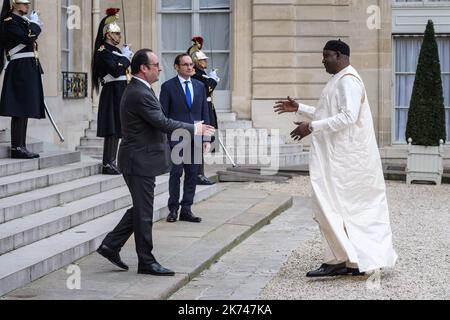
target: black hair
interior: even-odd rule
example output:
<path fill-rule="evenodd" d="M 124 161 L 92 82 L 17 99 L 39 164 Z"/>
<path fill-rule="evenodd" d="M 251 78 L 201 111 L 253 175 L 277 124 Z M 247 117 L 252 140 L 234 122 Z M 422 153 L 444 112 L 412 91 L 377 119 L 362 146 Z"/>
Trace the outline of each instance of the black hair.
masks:
<path fill-rule="evenodd" d="M 192 57 L 189 54 L 185 53 L 181 54 L 180 54 L 175 58 L 174 65 L 178 65 L 179 67 L 182 58 L 185 57 Z"/>
<path fill-rule="evenodd" d="M 131 72 L 134 76 L 140 72 L 140 68 L 143 64 L 144 65 L 148 66 L 150 63 L 150 59 L 148 55 L 149 52 L 154 52 L 150 49 L 142 49 L 138 51 L 137 51 L 133 57 L 131 64 Z"/>

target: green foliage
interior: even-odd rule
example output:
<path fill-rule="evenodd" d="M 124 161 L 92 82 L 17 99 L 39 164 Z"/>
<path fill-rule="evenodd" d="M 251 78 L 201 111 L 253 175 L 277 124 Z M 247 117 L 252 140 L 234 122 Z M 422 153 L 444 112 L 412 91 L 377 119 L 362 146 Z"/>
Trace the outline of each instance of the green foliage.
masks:
<path fill-rule="evenodd" d="M 445 117 L 445 112 L 442 80 L 441 75 L 441 68 L 433 21 L 430 20 L 427 26 L 420 54 L 410 107 L 406 135 L 406 140 L 412 138 L 414 145 L 434 146 L 438 146 L 440 140 L 446 140 Z"/>

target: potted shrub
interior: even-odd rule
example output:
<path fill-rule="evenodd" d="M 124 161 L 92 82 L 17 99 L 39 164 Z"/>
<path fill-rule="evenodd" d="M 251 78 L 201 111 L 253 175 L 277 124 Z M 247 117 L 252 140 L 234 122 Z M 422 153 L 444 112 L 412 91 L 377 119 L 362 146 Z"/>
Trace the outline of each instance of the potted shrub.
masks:
<path fill-rule="evenodd" d="M 443 172 L 443 145 L 446 139 L 445 120 L 445 112 L 440 60 L 433 22 L 430 20 L 427 26 L 420 54 L 411 101 L 406 134 L 406 138 L 409 144 L 409 149 L 407 169 L 407 179 L 408 185 L 414 181 L 434 181 L 437 185 L 441 184 Z"/>

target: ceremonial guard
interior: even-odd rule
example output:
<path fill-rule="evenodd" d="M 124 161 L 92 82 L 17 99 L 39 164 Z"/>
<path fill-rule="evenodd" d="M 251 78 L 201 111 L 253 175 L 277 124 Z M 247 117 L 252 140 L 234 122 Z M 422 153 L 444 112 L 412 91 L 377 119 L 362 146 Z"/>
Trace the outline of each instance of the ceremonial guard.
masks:
<path fill-rule="evenodd" d="M 129 80 L 129 68 L 131 64 L 132 53 L 127 43 L 120 50 L 117 46 L 121 43 L 121 30 L 117 23 L 118 14 L 121 9 L 111 8 L 106 11 L 107 16 L 101 21 L 98 32 L 95 44 L 92 67 L 93 83 L 94 87 L 98 91 L 101 82 L 102 88 L 99 102 L 98 123 L 97 136 L 104 138 L 103 174 L 110 175 L 117 175 L 121 174 L 116 163 L 117 153 L 120 140 L 122 136 L 120 114 L 120 103 L 124 92 Z"/>
<path fill-rule="evenodd" d="M 208 104 L 209 117 L 211 126 L 212 126 L 218 129 L 218 122 L 217 115 L 213 101 L 213 94 L 220 80 L 217 75 L 217 70 L 212 70 L 208 75 L 206 72 L 208 65 L 209 59 L 201 49 L 203 48 L 204 39 L 201 37 L 195 37 L 192 39 L 193 45 L 188 49 L 188 53 L 191 57 L 195 65 L 195 73 L 193 78 L 202 82 L 205 86 Z M 203 161 L 198 174 L 198 185 L 212 185 L 215 184 L 205 176 L 204 165 L 204 161 Z"/>
<path fill-rule="evenodd" d="M 37 40 L 41 32 L 41 24 L 38 14 L 33 11 L 29 18 L 27 16 L 29 12 L 31 2 L 27 0 L 4 0 L 0 20 L 0 74 L 5 68 L 5 72 L 0 103 L 0 116 L 11 117 L 11 159 L 32 159 L 39 158 L 39 154 L 34 154 L 27 150 L 26 142 L 28 119 L 45 119 L 45 107 L 42 80 L 43 71 L 39 61 Z"/>

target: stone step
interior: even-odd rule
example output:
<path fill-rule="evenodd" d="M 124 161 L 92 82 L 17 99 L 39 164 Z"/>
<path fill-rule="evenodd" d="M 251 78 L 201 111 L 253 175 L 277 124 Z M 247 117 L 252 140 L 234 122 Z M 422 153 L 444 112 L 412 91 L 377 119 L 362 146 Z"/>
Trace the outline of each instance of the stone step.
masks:
<path fill-rule="evenodd" d="M 254 152 L 256 156 L 260 150 L 265 150 L 268 154 L 272 154 L 272 146 L 271 142 L 266 144 L 262 145 L 255 144 L 251 145 L 235 145 L 237 144 L 231 146 L 225 145 L 230 155 L 248 155 Z M 280 144 L 277 149 L 280 155 L 288 154 L 301 153 L 305 151 L 303 145 L 295 144 Z"/>
<path fill-rule="evenodd" d="M 28 172 L 23 174 L 5 177 L 0 178 L 0 199 L 43 188 L 58 184 L 76 180 L 78 179 L 100 174 L 101 168 L 99 162 L 81 162 L 54 168 L 40 170 Z"/>
<path fill-rule="evenodd" d="M 34 214 L 23 219 L 17 219 L 0 225 L 0 255 L 7 253 L 59 233 L 70 229 L 87 222 L 101 217 L 118 210 L 129 207 L 133 203 L 127 187 L 121 187 L 112 190 L 94 195 L 71 203 L 64 206 L 56 207 Z M 156 182 L 155 195 L 159 195 L 168 191 L 169 176 L 158 177 Z"/>
<path fill-rule="evenodd" d="M 222 140 L 226 146 L 230 145 L 230 148 L 233 148 L 245 146 L 247 147 L 252 146 L 259 146 L 263 144 L 269 147 L 273 144 L 271 136 L 266 137 L 265 141 L 260 141 L 259 137 L 255 139 L 251 138 L 233 135 L 228 138 L 223 138 L 224 136 L 222 134 Z M 77 149 L 88 155 L 99 155 L 103 153 L 103 146 L 104 138 L 81 138 L 81 146 Z M 286 148 L 290 148 L 293 146 L 301 146 L 297 144 L 285 144 L 283 139 L 280 137 L 276 137 L 275 140 L 276 143 L 280 144 L 280 147 L 287 146 Z"/>
<path fill-rule="evenodd" d="M 235 113 L 231 113 L 219 112 L 218 111 L 217 116 L 219 122 L 232 121 L 236 121 L 237 119 L 237 114 Z"/>
<path fill-rule="evenodd" d="M 111 176 L 97 175 L 44 188 L 6 198 L 0 199 L 0 223 L 2 223 L 25 217 L 32 214 L 58 206 L 64 205 L 71 202 L 96 194 L 124 186 L 125 182 L 122 176 Z"/>
<path fill-rule="evenodd" d="M 85 137 L 92 138 L 96 138 L 97 136 L 97 130 L 91 129 L 86 129 L 85 132 Z"/>
<path fill-rule="evenodd" d="M 104 143 L 104 138 L 92 137 L 83 137 L 85 138 L 81 138 L 81 147 L 86 147 L 84 146 L 92 147 L 90 146 L 98 147 L 102 147 L 103 149 Z"/>
<path fill-rule="evenodd" d="M 110 214 L 83 224 L 67 231 L 60 233 L 0 256 L 0 296 L 12 291 L 76 261 L 94 252 L 102 242 L 106 234 L 112 230 L 124 215 L 125 210 L 121 209 Z M 155 222 L 167 216 L 167 205 L 168 193 L 164 193 L 155 197 Z M 204 186 L 198 187 L 197 193 L 195 199 L 196 203 L 205 200 L 220 191 L 218 184 L 213 186 Z"/>
<path fill-rule="evenodd" d="M 40 159 L 23 160 L 11 159 L 0 159 L 0 177 L 4 177 L 19 174 L 36 170 L 41 170 L 49 168 L 61 166 L 74 163 L 79 162 L 81 157 L 80 152 L 64 151 L 53 151 L 41 154 Z"/>
<path fill-rule="evenodd" d="M 309 163 L 309 152 L 298 152 L 300 153 L 286 154 L 280 154 L 276 161 L 280 162 L 279 163 L 279 167 L 285 167 L 298 166 L 305 165 Z M 235 162 L 238 166 L 251 165 L 260 165 L 262 166 L 273 165 L 277 164 L 271 161 L 271 157 L 269 154 L 269 159 L 262 159 L 257 156 L 244 156 L 241 155 L 232 157 Z M 209 155 L 205 157 L 205 163 L 208 165 L 231 165 L 231 162 L 226 155 Z"/>
<path fill-rule="evenodd" d="M 244 120 L 237 120 L 235 121 L 219 121 L 218 125 L 221 130 L 236 129 L 243 129 L 245 130 L 253 128 L 253 123 L 252 121 Z"/>
<path fill-rule="evenodd" d="M 89 156 L 102 156 L 103 154 L 103 146 L 80 146 L 76 148 L 76 149 L 84 155 Z"/>
<path fill-rule="evenodd" d="M 35 153 L 42 153 L 44 149 L 44 145 L 43 142 L 31 138 L 27 138 L 27 148 L 30 152 Z M 0 159 L 3 159 L 10 158 L 10 152 L 11 144 L 7 142 L 5 143 L 0 143 Z"/>

